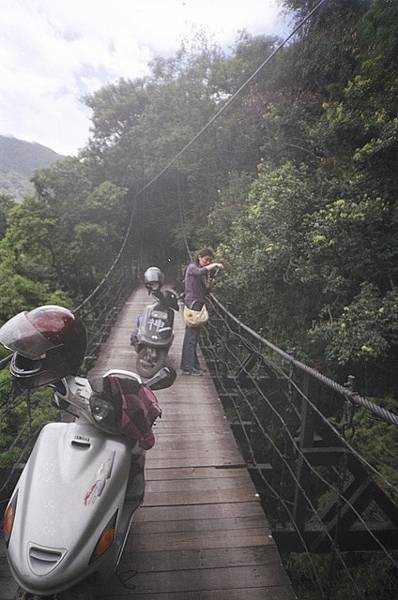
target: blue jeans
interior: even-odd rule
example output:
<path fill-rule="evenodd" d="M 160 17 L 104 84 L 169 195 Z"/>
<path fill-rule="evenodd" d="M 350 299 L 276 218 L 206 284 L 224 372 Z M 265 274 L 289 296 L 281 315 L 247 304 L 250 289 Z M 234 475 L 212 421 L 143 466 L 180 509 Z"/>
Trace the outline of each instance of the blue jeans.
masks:
<path fill-rule="evenodd" d="M 197 347 L 199 339 L 201 327 L 187 327 L 186 325 L 183 345 L 181 363 L 181 369 L 185 371 L 191 371 L 194 369 L 199 369 L 200 366 L 197 354 Z"/>

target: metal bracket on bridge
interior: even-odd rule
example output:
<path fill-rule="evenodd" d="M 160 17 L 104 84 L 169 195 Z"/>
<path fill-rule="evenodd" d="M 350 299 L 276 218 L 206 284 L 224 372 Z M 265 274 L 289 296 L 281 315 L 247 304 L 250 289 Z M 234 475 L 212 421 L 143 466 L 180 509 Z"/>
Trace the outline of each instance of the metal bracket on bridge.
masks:
<path fill-rule="evenodd" d="M 343 438 L 330 430 L 323 435 L 320 421 L 311 409 L 305 398 L 309 396 L 309 381 L 307 376 L 304 382 L 304 397 L 302 402 L 300 435 L 298 441 L 301 452 L 297 457 L 296 468 L 297 484 L 295 490 L 293 509 L 294 520 L 300 531 L 302 538 L 311 552 L 330 552 L 332 540 L 343 550 L 380 550 L 379 542 L 389 549 L 398 549 L 398 508 L 385 492 L 370 476 L 366 468 L 350 448 Z M 313 519 L 309 519 L 307 501 L 302 490 L 309 490 L 311 486 L 311 467 L 326 467 L 345 472 L 341 487 L 336 495 L 319 514 L 320 523 L 314 523 Z M 303 551 L 302 542 L 294 528 L 275 528 L 273 534 L 280 546 L 288 551 Z M 376 511 L 376 518 L 368 518 Z"/>
<path fill-rule="evenodd" d="M 258 354 L 253 351 L 246 357 L 239 367 L 236 377 L 237 380 L 240 385 L 244 385 L 247 381 L 249 377 L 248 376 L 251 370 L 255 365 L 258 359 Z"/>

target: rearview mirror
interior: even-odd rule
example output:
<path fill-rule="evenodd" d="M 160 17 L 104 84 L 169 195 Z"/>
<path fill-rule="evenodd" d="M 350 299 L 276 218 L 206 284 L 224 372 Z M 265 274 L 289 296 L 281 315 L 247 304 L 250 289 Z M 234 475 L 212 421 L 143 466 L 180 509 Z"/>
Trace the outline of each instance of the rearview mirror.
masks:
<path fill-rule="evenodd" d="M 157 390 L 164 389 L 169 387 L 173 384 L 175 380 L 177 375 L 175 370 L 169 367 L 163 367 L 151 378 L 149 380 L 145 381 L 145 385 L 153 390 Z"/>

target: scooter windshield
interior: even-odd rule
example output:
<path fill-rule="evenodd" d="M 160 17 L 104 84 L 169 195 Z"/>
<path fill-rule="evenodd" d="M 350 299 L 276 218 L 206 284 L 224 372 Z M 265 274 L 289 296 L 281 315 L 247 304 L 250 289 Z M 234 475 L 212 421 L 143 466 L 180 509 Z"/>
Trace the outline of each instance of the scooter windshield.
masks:
<path fill-rule="evenodd" d="M 36 360 L 43 356 L 49 350 L 58 346 L 49 340 L 40 333 L 31 323 L 28 319 L 25 312 L 21 312 L 13 317 L 0 328 L 0 343 L 7 348 L 24 356 L 29 359 Z"/>

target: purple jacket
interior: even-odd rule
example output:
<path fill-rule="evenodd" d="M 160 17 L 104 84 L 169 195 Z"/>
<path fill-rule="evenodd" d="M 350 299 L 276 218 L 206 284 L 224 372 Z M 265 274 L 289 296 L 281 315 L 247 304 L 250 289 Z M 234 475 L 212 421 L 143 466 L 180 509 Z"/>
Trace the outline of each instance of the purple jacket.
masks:
<path fill-rule="evenodd" d="M 184 282 L 185 292 L 185 305 L 191 309 L 193 302 L 200 302 L 204 303 L 208 292 L 206 285 L 209 270 L 205 267 L 198 267 L 196 264 L 192 263 L 187 266 Z"/>

